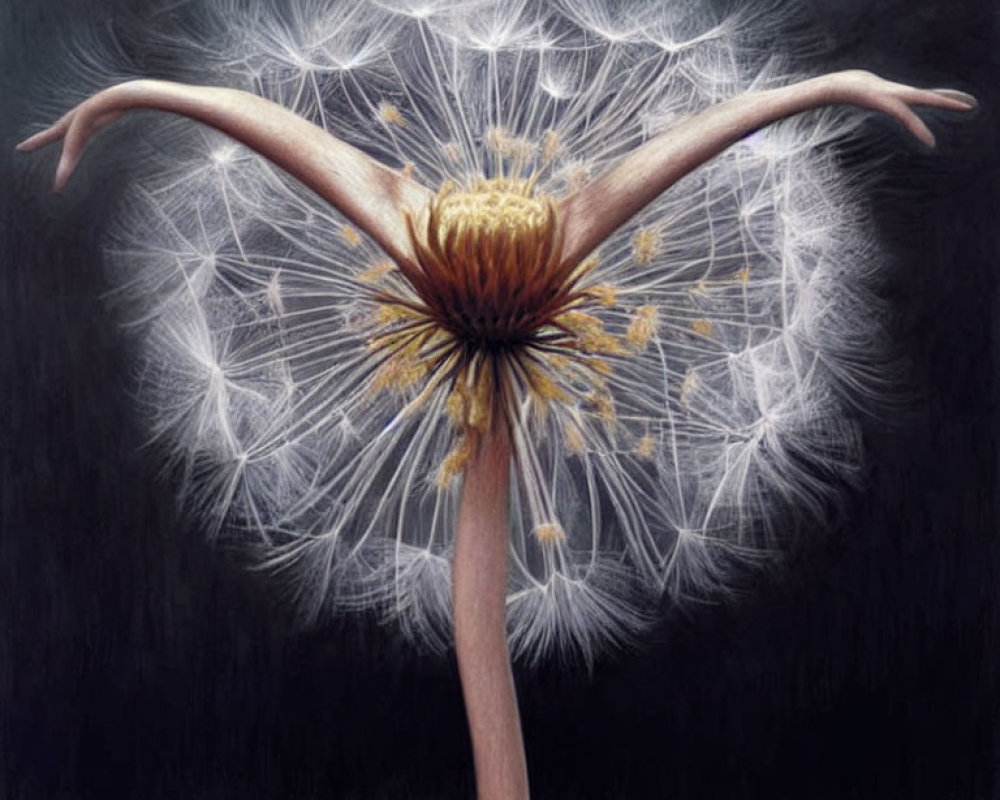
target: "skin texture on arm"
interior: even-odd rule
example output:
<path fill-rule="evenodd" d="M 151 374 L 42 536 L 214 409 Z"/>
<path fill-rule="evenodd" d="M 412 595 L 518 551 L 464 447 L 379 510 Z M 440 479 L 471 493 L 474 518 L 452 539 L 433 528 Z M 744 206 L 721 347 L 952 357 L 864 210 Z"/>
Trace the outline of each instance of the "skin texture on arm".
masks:
<path fill-rule="evenodd" d="M 564 200 L 560 209 L 565 225 L 563 261 L 570 264 L 578 263 L 623 224 L 677 181 L 748 134 L 769 124 L 807 110 L 824 106 L 845 104 L 883 112 L 899 120 L 913 136 L 929 147 L 934 145 L 934 136 L 912 109 L 914 105 L 969 112 L 976 107 L 976 100 L 968 94 L 952 90 L 923 90 L 888 81 L 861 70 L 829 74 L 777 89 L 751 93 L 720 103 L 666 131 L 629 154 L 620 164 Z"/>
<path fill-rule="evenodd" d="M 425 206 L 432 195 L 428 190 L 283 107 L 258 96 L 238 90 L 214 87 L 198 87 L 157 80 L 136 80 L 103 90 L 71 110 L 52 126 L 22 142 L 17 149 L 27 151 L 64 138 L 63 147 L 55 178 L 55 191 L 60 190 L 72 174 L 89 139 L 129 109 L 157 109 L 187 116 L 209 125 L 248 146 L 308 186 L 368 234 L 397 262 L 409 263 L 413 256 L 404 216 L 415 213 Z"/>

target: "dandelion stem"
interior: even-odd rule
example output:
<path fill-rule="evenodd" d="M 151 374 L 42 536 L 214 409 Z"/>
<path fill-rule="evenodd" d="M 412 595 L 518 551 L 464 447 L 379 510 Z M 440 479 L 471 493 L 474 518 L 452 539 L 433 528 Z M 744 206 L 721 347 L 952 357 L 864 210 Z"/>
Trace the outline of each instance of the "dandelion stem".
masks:
<path fill-rule="evenodd" d="M 506 634 L 505 614 L 508 538 L 508 505 L 510 437 L 505 421 L 499 420 L 475 444 L 475 454 L 466 468 L 459 511 L 453 570 L 453 593 L 456 651 L 473 748 L 478 800 L 527 800 L 529 795 L 525 756 Z"/>

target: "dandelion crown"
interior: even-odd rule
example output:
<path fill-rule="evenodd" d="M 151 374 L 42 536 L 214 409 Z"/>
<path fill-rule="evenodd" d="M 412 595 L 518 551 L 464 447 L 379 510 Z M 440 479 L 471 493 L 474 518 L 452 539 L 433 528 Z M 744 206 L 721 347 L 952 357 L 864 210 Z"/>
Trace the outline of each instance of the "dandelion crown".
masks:
<path fill-rule="evenodd" d="M 477 181 L 463 191 L 447 183 L 432 201 L 418 230 L 410 223 L 419 270 L 404 268 L 405 289 L 376 291 L 377 319 L 387 327 L 369 342 L 373 352 L 388 354 L 373 386 L 399 391 L 426 379 L 425 392 L 446 384 L 446 411 L 458 434 L 457 442 L 440 467 L 438 483 L 443 489 L 462 471 L 472 452 L 467 439 L 468 429 L 484 432 L 497 414 L 504 414 L 507 424 L 518 424 L 520 403 L 527 398 L 534 413 L 545 415 L 552 401 L 570 408 L 601 405 L 609 422 L 613 419 L 613 403 L 604 378 L 613 368 L 602 356 L 626 354 L 620 339 L 603 331 L 602 319 L 580 309 L 614 301 L 612 287 L 579 287 L 596 264 L 595 259 L 576 265 L 562 261 L 558 212 L 552 198 L 534 197 L 531 182 L 499 178 Z M 534 530 L 540 538 L 562 533 L 554 519 Z M 574 449 L 583 449 L 582 441 L 575 441 Z"/>
<path fill-rule="evenodd" d="M 203 64 L 204 83 L 238 87 L 252 94 L 141 81 L 105 91 L 26 144 L 25 150 L 66 135 L 57 182 L 65 182 L 88 136 L 130 106 L 162 108 L 197 118 L 249 147 L 202 126 L 174 126 L 117 232 L 111 252 L 121 300 L 145 343 L 139 395 L 189 503 L 218 532 L 241 539 L 292 586 L 307 618 L 333 608 L 376 608 L 432 648 L 449 646 L 452 609 L 450 568 L 463 479 L 479 439 L 501 424 L 511 442 L 506 620 L 512 649 L 530 659 L 561 649 L 589 659 L 605 644 L 629 638 L 664 591 L 678 598 L 725 586 L 729 566 L 775 543 L 774 523 L 790 510 L 819 516 L 830 492 L 857 469 L 859 437 L 841 395 L 877 393 L 877 318 L 864 288 L 873 260 L 866 224 L 828 146 L 858 126 L 858 112 L 831 109 L 770 124 L 805 109 L 850 104 L 888 112 L 928 144 L 933 139 L 909 106 L 972 107 L 960 93 L 919 91 L 857 72 L 799 83 L 746 44 L 742 19 L 708 20 L 694 4 L 507 3 L 313 2 L 286 11 L 250 0 L 210 5 L 218 21 L 172 35 Z"/>

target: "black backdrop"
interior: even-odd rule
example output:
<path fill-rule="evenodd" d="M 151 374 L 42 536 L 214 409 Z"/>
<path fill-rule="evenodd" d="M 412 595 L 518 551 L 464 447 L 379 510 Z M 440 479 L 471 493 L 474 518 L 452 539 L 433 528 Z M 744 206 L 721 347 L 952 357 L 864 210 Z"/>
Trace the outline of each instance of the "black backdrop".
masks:
<path fill-rule="evenodd" d="M 813 0 L 802 15 L 826 37 L 826 66 L 864 66 L 926 85 L 950 85 L 976 92 L 983 104 L 973 121 L 937 120 L 940 149 L 928 155 L 880 120 L 870 123 L 873 140 L 894 142 L 870 187 L 878 227 L 894 258 L 885 265 L 891 324 L 918 399 L 896 424 L 873 420 L 866 426 L 869 472 L 838 530 L 793 552 L 777 580 L 762 580 L 739 605 L 705 605 L 682 615 L 668 609 L 643 651 L 602 661 L 590 675 L 549 666 L 517 677 L 536 797 L 990 798 L 998 795 L 1000 544 L 997 537 L 997 391 L 998 145 L 1000 13 L 988 2 Z M 337 620 L 309 634 L 291 633 L 284 612 L 265 587 L 204 543 L 196 526 L 178 513 L 152 456 L 139 449 L 143 431 L 127 394 L 128 337 L 105 308 L 98 250 L 120 169 L 109 159 L 87 163 L 67 196 L 52 199 L 11 147 L 51 112 L 33 105 L 33 75 L 63 58 L 69 32 L 84 22 L 113 33 L 143 4 L 107 0 L 6 0 L 1 16 L 3 193 L 0 346 L 0 798 L 470 798 L 470 757 L 454 661 L 418 656 L 386 630 L 360 619 Z"/>

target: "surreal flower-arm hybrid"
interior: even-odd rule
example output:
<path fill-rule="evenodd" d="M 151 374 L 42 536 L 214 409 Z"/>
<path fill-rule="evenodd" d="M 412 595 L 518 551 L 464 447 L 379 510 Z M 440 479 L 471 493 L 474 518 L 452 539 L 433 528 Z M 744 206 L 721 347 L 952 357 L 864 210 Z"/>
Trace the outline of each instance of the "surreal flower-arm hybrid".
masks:
<path fill-rule="evenodd" d="M 918 90 L 862 72 L 844 72 L 738 97 L 719 104 L 651 139 L 604 173 L 559 200 L 534 193 L 533 175 L 474 180 L 467 187 L 445 186 L 436 194 L 278 105 L 245 92 L 140 80 L 102 91 L 20 146 L 25 151 L 65 137 L 55 186 L 65 185 L 89 137 L 129 108 L 155 108 L 193 117 L 241 141 L 296 177 L 372 237 L 394 261 L 403 278 L 372 292 L 384 325 L 369 341 L 372 357 L 380 361 L 369 388 L 416 392 L 404 408 L 411 411 L 431 405 L 450 419 L 456 444 L 440 465 L 443 478 L 465 475 L 455 522 L 452 589 L 456 646 L 471 730 L 481 800 L 527 798 L 526 771 L 504 627 L 512 495 L 529 510 L 545 572 L 570 575 L 564 532 L 555 518 L 557 499 L 527 479 L 520 490 L 511 483 L 512 462 L 520 474 L 540 474 L 530 426 L 560 408 L 570 451 L 584 451 L 580 407 L 590 404 L 611 428 L 615 413 L 607 384 L 611 361 L 637 354 L 654 338 L 656 313 L 652 306 L 639 307 L 621 336 L 611 335 L 587 307 L 614 299 L 612 288 L 586 283 L 595 264 L 584 262 L 589 254 L 675 182 L 754 130 L 795 113 L 827 104 L 850 104 L 889 113 L 926 145 L 934 140 L 911 106 L 929 106 L 960 111 L 975 107 L 970 96 L 947 90 Z M 650 573 L 662 567 L 633 499 L 624 500 L 635 487 L 610 468 L 601 476 L 608 483 L 599 491 L 589 461 L 585 473 L 591 500 L 606 491 L 617 514 L 628 521 L 624 535 L 631 555 Z M 712 333 L 709 322 L 695 319 L 690 329 L 701 338 Z M 652 447 L 643 436 L 635 450 L 644 459 Z M 386 465 L 384 453 L 372 458 L 373 474 Z M 713 516 L 714 497 L 704 517 Z"/>

